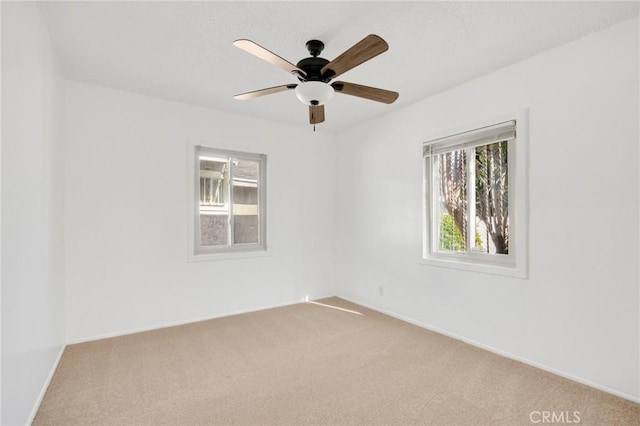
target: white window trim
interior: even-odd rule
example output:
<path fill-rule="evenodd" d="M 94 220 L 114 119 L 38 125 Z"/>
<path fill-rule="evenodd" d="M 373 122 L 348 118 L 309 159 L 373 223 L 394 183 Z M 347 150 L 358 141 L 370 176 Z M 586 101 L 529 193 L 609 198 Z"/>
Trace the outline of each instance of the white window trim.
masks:
<path fill-rule="evenodd" d="M 188 178 L 187 182 L 188 194 L 188 247 L 187 258 L 189 262 L 224 260 L 269 256 L 267 249 L 267 205 L 267 176 L 266 155 L 218 148 L 190 140 L 188 144 Z M 258 203 L 258 208 L 260 220 L 260 232 L 259 237 L 260 243 L 252 244 L 244 244 L 216 247 L 202 247 L 200 243 L 199 226 L 200 202 L 200 171 L 199 152 L 209 152 L 212 156 L 221 155 L 260 162 L 260 167 Z M 230 202 L 232 205 L 232 198 L 230 193 Z"/>
<path fill-rule="evenodd" d="M 427 159 L 423 157 L 423 191 L 422 195 L 423 205 L 423 236 L 422 255 L 418 262 L 425 265 L 520 278 L 526 279 L 528 275 L 528 213 L 529 209 L 528 196 L 528 110 L 524 109 L 516 112 L 495 117 L 478 122 L 463 127 L 432 135 L 420 147 L 422 154 L 424 146 L 436 140 L 509 121 L 516 121 L 516 139 L 509 142 L 509 215 L 512 220 L 510 227 L 509 256 L 500 256 L 469 252 L 460 254 L 437 252 L 432 250 L 431 236 L 434 232 L 430 229 L 432 211 L 430 191 L 430 179 L 427 175 L 429 169 L 426 164 Z"/>

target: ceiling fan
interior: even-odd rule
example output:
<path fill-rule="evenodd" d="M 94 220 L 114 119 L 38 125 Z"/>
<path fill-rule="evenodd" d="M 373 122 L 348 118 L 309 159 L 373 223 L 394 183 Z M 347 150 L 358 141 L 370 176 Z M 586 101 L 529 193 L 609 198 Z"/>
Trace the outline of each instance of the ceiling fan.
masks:
<path fill-rule="evenodd" d="M 310 124 L 314 125 L 325 121 L 324 104 L 332 98 L 335 92 L 389 104 L 393 103 L 400 96 L 397 92 L 341 81 L 330 82 L 331 80 L 359 65 L 388 50 L 388 44 L 379 36 L 370 34 L 347 50 L 332 61 L 317 56 L 324 50 L 324 42 L 317 40 L 310 40 L 305 44 L 311 56 L 301 60 L 295 65 L 252 41 L 245 39 L 240 39 L 233 42 L 235 46 L 276 66 L 297 77 L 299 84 L 287 84 L 239 94 L 233 97 L 239 100 L 246 100 L 288 90 L 294 90 L 299 100 L 308 106 Z"/>

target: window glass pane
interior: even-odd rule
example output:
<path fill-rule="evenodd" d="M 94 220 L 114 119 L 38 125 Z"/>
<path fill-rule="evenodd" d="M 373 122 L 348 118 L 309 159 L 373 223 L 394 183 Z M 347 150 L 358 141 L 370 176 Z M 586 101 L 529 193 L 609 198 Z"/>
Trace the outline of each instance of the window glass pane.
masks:
<path fill-rule="evenodd" d="M 508 194 L 508 154 L 507 149 L 508 143 L 504 141 L 475 148 L 475 244 L 474 251 L 478 251 L 491 254 L 509 254 L 509 217 Z"/>
<path fill-rule="evenodd" d="M 234 244 L 252 243 L 259 243 L 259 210 L 258 206 L 259 174 L 259 161 L 254 161 L 233 159 L 233 179 L 232 183 L 233 199 L 233 221 L 234 225 L 233 234 L 233 240 Z"/>
<path fill-rule="evenodd" d="M 447 251 L 462 252 L 467 251 L 467 166 L 467 157 L 465 149 L 438 154 L 434 159 L 439 185 L 439 194 L 436 206 L 436 216 L 439 236 L 437 249 L 441 251 Z"/>
<path fill-rule="evenodd" d="M 199 160 L 200 168 L 200 237 L 202 246 L 209 246 L 228 245 L 229 223 L 228 181 L 229 169 L 227 159 L 218 159 L 201 156 Z"/>

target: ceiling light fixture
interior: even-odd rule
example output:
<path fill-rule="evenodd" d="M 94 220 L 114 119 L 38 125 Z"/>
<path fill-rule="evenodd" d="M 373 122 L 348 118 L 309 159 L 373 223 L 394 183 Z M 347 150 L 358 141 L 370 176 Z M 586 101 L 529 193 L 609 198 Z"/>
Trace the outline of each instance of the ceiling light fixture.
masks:
<path fill-rule="evenodd" d="M 303 104 L 316 106 L 323 105 L 330 100 L 331 100 L 334 94 L 334 89 L 330 84 L 319 81 L 308 81 L 297 85 L 295 89 L 296 96 Z"/>

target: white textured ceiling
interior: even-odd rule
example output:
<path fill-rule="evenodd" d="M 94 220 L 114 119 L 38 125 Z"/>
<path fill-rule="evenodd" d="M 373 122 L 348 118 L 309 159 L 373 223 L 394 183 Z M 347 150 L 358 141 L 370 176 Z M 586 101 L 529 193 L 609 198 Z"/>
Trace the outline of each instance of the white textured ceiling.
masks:
<path fill-rule="evenodd" d="M 390 50 L 341 76 L 340 80 L 397 91 L 401 95 L 396 103 L 388 105 L 339 94 L 326 107 L 326 122 L 317 127 L 324 131 L 338 131 L 384 114 L 469 80 L 637 15 L 640 3 L 634 2 L 322 2 L 41 2 L 40 6 L 67 78 L 246 115 L 308 127 L 308 112 L 291 90 L 247 101 L 233 100 L 234 94 L 298 81 L 293 76 L 233 46 L 234 39 L 249 38 L 294 63 L 308 55 L 305 46 L 307 39 L 321 39 L 326 47 L 320 56 L 331 60 L 370 33 L 378 34 L 388 42 Z"/>

